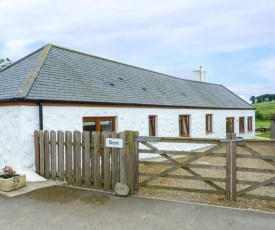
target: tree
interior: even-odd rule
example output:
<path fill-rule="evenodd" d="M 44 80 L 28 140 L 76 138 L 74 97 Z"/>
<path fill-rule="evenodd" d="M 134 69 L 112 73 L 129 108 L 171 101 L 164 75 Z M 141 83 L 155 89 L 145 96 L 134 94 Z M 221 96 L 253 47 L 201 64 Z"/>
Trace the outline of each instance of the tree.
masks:
<path fill-rule="evenodd" d="M 263 114 L 259 111 L 257 110 L 256 109 L 255 116 L 256 120 L 263 120 L 264 118 Z"/>
<path fill-rule="evenodd" d="M 4 58 L 6 59 L 0 59 L 0 70 L 1 70 L 8 66 L 12 64 L 12 61 L 8 58 Z"/>
<path fill-rule="evenodd" d="M 255 96 L 251 96 L 250 100 L 252 103 L 253 105 L 255 103 L 256 97 Z"/>

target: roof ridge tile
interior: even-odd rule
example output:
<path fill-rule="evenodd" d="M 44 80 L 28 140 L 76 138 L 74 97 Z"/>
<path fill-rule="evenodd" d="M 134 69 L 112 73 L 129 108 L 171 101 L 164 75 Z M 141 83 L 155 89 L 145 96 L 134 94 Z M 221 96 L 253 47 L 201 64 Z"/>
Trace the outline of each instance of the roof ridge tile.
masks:
<path fill-rule="evenodd" d="M 44 62 L 52 47 L 52 45 L 51 44 L 47 44 L 44 48 L 36 64 L 32 70 L 31 70 L 27 76 L 25 81 L 21 86 L 21 87 L 17 93 L 16 92 L 15 98 L 25 98 L 28 94 L 33 85 L 36 78 L 42 67 Z"/>

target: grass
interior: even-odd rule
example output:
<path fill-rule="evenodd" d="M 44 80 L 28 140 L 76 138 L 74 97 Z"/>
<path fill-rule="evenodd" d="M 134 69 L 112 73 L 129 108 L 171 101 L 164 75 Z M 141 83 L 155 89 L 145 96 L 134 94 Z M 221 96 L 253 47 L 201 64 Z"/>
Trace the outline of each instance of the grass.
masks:
<path fill-rule="evenodd" d="M 252 104 L 256 109 L 257 110 L 261 112 L 265 117 L 275 113 L 275 101 L 271 101 L 273 102 L 268 102 L 258 103 Z"/>
<path fill-rule="evenodd" d="M 270 138 L 270 132 L 264 132 L 266 133 L 261 133 L 255 135 L 259 137 Z"/>
<path fill-rule="evenodd" d="M 257 128 L 258 127 L 262 126 L 265 127 L 269 127 L 270 125 L 270 120 L 266 120 L 260 121 L 256 120 L 255 123 Z"/>

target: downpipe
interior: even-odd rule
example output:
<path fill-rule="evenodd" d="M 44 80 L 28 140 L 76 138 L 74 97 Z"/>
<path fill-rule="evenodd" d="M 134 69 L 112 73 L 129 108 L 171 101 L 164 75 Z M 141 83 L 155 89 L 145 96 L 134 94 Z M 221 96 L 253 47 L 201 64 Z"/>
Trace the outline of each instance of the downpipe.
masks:
<path fill-rule="evenodd" d="M 41 102 L 38 103 L 39 109 L 39 130 L 43 130 L 43 103 Z"/>

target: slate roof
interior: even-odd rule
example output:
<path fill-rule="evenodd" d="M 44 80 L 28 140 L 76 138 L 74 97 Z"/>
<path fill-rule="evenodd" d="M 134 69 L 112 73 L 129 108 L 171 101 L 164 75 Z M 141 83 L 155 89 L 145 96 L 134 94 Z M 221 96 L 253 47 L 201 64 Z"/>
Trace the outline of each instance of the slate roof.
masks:
<path fill-rule="evenodd" d="M 221 85 L 213 84 L 182 79 L 124 64 L 60 47 L 52 44 L 49 44 L 14 63 L 0 72 L 0 101 L 14 101 L 18 100 L 29 101 L 48 101 L 86 103 L 121 104 L 166 106 L 189 107 L 237 109 L 255 109 L 252 106 Z"/>

